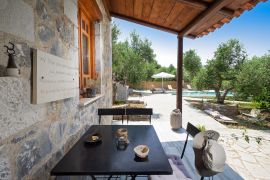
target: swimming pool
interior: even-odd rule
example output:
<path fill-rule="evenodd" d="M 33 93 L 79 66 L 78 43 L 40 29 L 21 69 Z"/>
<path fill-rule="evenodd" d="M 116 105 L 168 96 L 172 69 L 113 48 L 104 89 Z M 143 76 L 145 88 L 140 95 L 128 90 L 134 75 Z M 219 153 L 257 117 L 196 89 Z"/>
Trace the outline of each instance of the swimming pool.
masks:
<path fill-rule="evenodd" d="M 182 91 L 182 96 L 185 97 L 214 97 L 216 96 L 214 91 L 211 90 L 207 91 L 191 91 L 186 90 Z M 233 95 L 232 91 L 231 93 L 230 91 L 227 95 L 227 97 L 232 97 Z M 176 95 L 176 92 L 172 93 L 172 94 Z"/>

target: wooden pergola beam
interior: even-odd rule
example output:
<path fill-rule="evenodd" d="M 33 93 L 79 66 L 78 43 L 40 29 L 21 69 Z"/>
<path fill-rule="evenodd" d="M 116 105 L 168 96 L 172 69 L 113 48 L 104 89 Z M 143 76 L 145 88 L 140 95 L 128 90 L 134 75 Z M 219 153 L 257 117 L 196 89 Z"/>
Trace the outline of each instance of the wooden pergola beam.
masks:
<path fill-rule="evenodd" d="M 217 1 L 216 1 L 204 11 L 192 20 L 187 26 L 182 29 L 179 33 L 180 36 L 185 36 L 187 35 L 195 29 L 199 27 L 203 22 L 205 22 L 215 14 L 218 12 L 227 5 L 233 1 L 231 0 L 219 0 Z"/>
<path fill-rule="evenodd" d="M 142 25 L 146 26 L 160 30 L 167 32 L 172 33 L 177 35 L 178 33 L 178 31 L 167 27 L 162 26 L 149 22 L 145 21 L 132 17 L 120 14 L 113 12 L 111 12 L 111 15 L 114 17 L 125 20 L 136 23 Z M 191 35 L 190 37 L 192 37 Z"/>
<path fill-rule="evenodd" d="M 177 0 L 177 1 L 187 5 L 198 9 L 203 10 L 207 9 L 211 4 L 209 3 L 197 0 Z M 227 8 L 223 7 L 225 8 L 220 9 L 218 12 L 220 14 L 224 15 L 228 17 L 233 17 L 235 12 L 234 11 L 234 10 Z"/>
<path fill-rule="evenodd" d="M 106 0 L 102 0 L 104 7 L 106 13 L 109 20 L 111 21 L 111 16 L 110 11 L 111 7 L 110 6 L 110 2 Z"/>

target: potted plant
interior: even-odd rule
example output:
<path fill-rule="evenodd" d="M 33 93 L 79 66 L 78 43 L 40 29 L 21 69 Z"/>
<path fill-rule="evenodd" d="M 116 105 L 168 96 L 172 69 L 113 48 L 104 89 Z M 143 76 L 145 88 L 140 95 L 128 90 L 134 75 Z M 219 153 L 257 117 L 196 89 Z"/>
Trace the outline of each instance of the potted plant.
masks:
<path fill-rule="evenodd" d="M 87 86 L 86 90 L 86 94 L 87 98 L 92 98 L 96 96 L 96 80 L 94 79 L 87 79 L 86 84 L 86 88 Z"/>

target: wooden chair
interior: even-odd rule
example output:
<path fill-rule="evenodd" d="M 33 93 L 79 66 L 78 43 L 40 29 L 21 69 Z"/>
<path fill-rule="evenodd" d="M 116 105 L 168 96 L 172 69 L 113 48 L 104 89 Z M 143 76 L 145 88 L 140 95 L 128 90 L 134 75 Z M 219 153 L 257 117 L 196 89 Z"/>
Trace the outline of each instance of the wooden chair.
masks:
<path fill-rule="evenodd" d="M 151 108 L 127 108 L 126 110 L 127 120 L 127 124 L 129 120 L 129 116 L 132 115 L 148 115 L 149 117 L 150 125 L 151 123 L 151 117 L 153 114 L 153 109 Z"/>
<path fill-rule="evenodd" d="M 122 123 L 123 125 L 123 120 L 124 120 L 123 116 L 125 115 L 125 109 L 117 108 L 100 108 L 98 109 L 99 121 L 99 125 L 101 122 L 101 116 L 116 115 L 121 115 L 122 117 Z"/>

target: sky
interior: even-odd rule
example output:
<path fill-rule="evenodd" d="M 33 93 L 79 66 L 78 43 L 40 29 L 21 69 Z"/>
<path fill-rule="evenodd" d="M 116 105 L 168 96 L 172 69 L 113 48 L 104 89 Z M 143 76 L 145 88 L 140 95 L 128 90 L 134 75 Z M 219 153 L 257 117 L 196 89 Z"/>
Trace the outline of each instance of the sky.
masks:
<path fill-rule="evenodd" d="M 200 38 L 192 39 L 184 38 L 184 51 L 191 49 L 195 49 L 197 53 L 201 58 L 203 64 L 205 64 L 207 60 L 212 58 L 216 49 L 220 43 L 225 42 L 232 38 L 238 39 L 243 45 L 246 50 L 249 57 L 265 55 L 270 49 L 270 1 L 268 1 L 263 3 L 259 3 L 256 7 L 249 11 L 244 12 L 240 17 L 233 19 L 230 23 L 226 24 L 220 28 L 209 34 Z M 115 18 L 113 20 L 118 26 L 121 32 L 118 40 L 123 41 L 128 38 L 130 33 L 134 30 L 139 34 L 141 38 L 145 38 L 149 39 L 152 43 L 152 47 L 156 55 L 156 58 L 159 64 L 163 66 L 168 66 L 172 63 L 175 67 L 177 63 L 177 37 L 176 35 L 161 31 L 151 28 L 126 21 Z"/>

